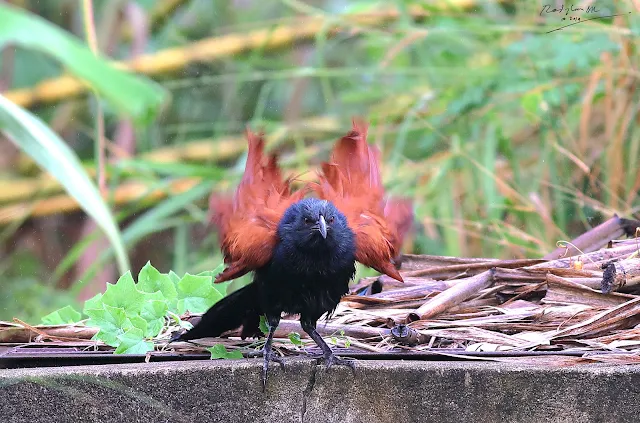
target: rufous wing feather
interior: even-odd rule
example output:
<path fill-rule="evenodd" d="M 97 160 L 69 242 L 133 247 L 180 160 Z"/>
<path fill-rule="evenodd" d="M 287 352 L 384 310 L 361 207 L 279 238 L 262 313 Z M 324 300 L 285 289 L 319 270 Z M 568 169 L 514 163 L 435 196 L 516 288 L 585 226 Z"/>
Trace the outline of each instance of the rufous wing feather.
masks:
<path fill-rule="evenodd" d="M 356 237 L 356 260 L 365 265 L 373 268 L 401 282 L 402 278 L 394 264 L 394 260 L 398 255 L 403 240 L 413 221 L 412 203 L 406 199 L 384 199 L 384 188 L 382 184 L 379 166 L 380 151 L 367 143 L 367 124 L 354 118 L 352 130 L 336 142 L 330 158 L 330 162 L 322 164 L 319 183 L 312 186 L 319 197 L 331 201 L 347 218 L 349 225 Z"/>
<path fill-rule="evenodd" d="M 216 284 L 222 282 L 237 278 L 268 263 L 272 256 L 277 239 L 277 226 L 286 209 L 304 196 L 304 191 L 291 192 L 290 181 L 282 178 L 275 154 L 265 159 L 264 150 L 264 140 L 262 134 L 256 134 L 247 129 L 248 151 L 244 174 L 233 196 L 227 196 L 213 193 L 210 199 L 210 221 L 216 228 L 226 267 L 215 279 Z"/>

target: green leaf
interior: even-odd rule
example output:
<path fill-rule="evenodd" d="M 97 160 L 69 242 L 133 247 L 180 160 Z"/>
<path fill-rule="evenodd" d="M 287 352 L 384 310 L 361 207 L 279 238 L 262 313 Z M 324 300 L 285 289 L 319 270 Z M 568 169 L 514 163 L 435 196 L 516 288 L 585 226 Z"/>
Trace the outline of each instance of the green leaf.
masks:
<path fill-rule="evenodd" d="M 128 320 L 124 309 L 117 307 L 112 307 L 103 303 L 103 308 L 97 309 L 88 309 L 84 312 L 91 318 L 86 322 L 87 326 L 97 327 L 101 330 L 92 338 L 103 341 L 105 344 L 116 347 L 120 344 L 118 336 L 124 333 L 123 327 L 128 326 L 132 327 L 132 323 Z"/>
<path fill-rule="evenodd" d="M 68 305 L 42 317 L 42 324 L 49 325 L 62 325 L 66 324 L 75 323 L 81 320 L 82 318 L 81 314 L 72 307 Z"/>
<path fill-rule="evenodd" d="M 150 262 L 147 262 L 145 266 L 141 270 L 138 276 L 138 283 L 137 285 L 138 289 L 144 292 L 151 293 L 158 291 L 162 293 L 167 300 L 173 300 L 177 298 L 177 291 L 175 286 L 168 274 L 163 274 L 153 267 Z"/>
<path fill-rule="evenodd" d="M 157 336 L 162 330 L 165 324 L 165 316 L 168 310 L 168 301 L 160 290 L 151 293 L 139 291 L 129 271 L 114 284 L 107 284 L 106 293 L 97 295 L 85 303 L 84 311 L 91 319 L 87 324 L 101 328 L 95 339 L 99 339 L 112 346 L 119 347 L 120 343 L 119 337 L 129 331 L 138 329 L 144 338 L 152 338 Z M 126 348 L 142 348 L 141 344 L 133 347 L 127 344 Z"/>
<path fill-rule="evenodd" d="M 195 313 L 202 313 L 208 310 L 214 304 L 222 298 L 221 294 L 212 287 L 212 277 L 191 275 L 188 273 L 177 283 L 178 299 L 177 307 L 179 315 L 188 311 Z"/>
<path fill-rule="evenodd" d="M 98 293 L 93 297 L 85 301 L 83 312 L 85 314 L 87 314 L 87 310 L 92 309 L 99 309 L 103 308 L 102 305 L 102 293 Z"/>
<path fill-rule="evenodd" d="M 261 315 L 260 317 L 259 328 L 264 335 L 267 336 L 269 333 L 269 326 L 265 315 Z"/>
<path fill-rule="evenodd" d="M 174 284 L 176 286 L 181 279 L 174 271 L 170 270 L 168 275 L 170 279 Z"/>
<path fill-rule="evenodd" d="M 134 328 L 141 330 L 143 334 L 147 331 L 148 325 L 146 320 L 139 316 L 132 316 L 127 318 L 121 328 L 125 331 L 125 332 Z"/>
<path fill-rule="evenodd" d="M 37 15 L 5 4 L 0 4 L 0 46 L 11 44 L 41 51 L 52 56 L 63 64 L 66 69 L 92 87 L 100 96 L 108 101 L 117 111 L 133 118 L 139 124 L 149 123 L 157 114 L 167 99 L 167 92 L 158 84 L 150 80 L 116 68 L 103 59 L 95 56 L 91 50 L 73 35 L 61 29 Z"/>
<path fill-rule="evenodd" d="M 233 282 L 234 281 L 225 281 L 227 282 L 217 283 L 213 283 L 213 288 L 220 293 L 221 296 L 224 297 L 227 295 L 229 287 Z"/>
<path fill-rule="evenodd" d="M 223 271 L 225 267 L 224 263 L 220 263 L 215 269 L 211 270 L 202 271 L 202 272 L 197 274 L 197 276 L 207 276 L 212 278 L 212 280 L 221 272 Z"/>
<path fill-rule="evenodd" d="M 115 252 L 120 272 L 123 273 L 129 269 L 129 263 L 119 228 L 109 208 L 102 198 L 94 184 L 86 173 L 75 153 L 49 128 L 40 120 L 27 111 L 7 100 L 4 96 L 0 95 L 0 131 L 43 168 L 56 178 L 69 194 L 77 201 L 80 206 L 102 229 L 110 241 Z M 3 17 L 2 12 L 7 6 L 0 5 L 0 37 L 0 42 L 7 29 L 2 26 Z"/>
<path fill-rule="evenodd" d="M 148 325 L 145 333 L 145 337 L 154 337 L 158 336 L 164 326 L 165 322 L 164 316 L 165 316 L 168 310 L 168 305 L 166 301 L 158 300 L 146 300 L 140 312 L 140 317 L 146 321 Z"/>
<path fill-rule="evenodd" d="M 139 314 L 142 308 L 146 294 L 139 292 L 129 270 L 124 275 L 119 278 L 116 284 L 107 284 L 107 288 L 102 298 L 103 304 L 113 307 L 119 307 L 125 310 L 127 316 L 133 316 Z"/>
<path fill-rule="evenodd" d="M 142 329 L 133 328 L 118 336 L 118 340 L 120 343 L 116 349 L 114 354 L 145 354 L 149 351 L 153 351 L 154 347 L 153 343 L 145 340 Z"/>
<path fill-rule="evenodd" d="M 301 346 L 305 344 L 302 342 L 300 334 L 296 332 L 290 332 L 288 336 L 289 339 L 294 345 Z"/>
<path fill-rule="evenodd" d="M 241 351 L 237 350 L 231 351 L 227 351 L 225 346 L 221 344 L 216 344 L 206 349 L 211 353 L 211 359 L 239 359 L 243 358 Z"/>
<path fill-rule="evenodd" d="M 224 263 L 220 263 L 214 270 L 204 271 L 198 274 L 197 276 L 210 276 L 214 280 L 217 275 L 224 270 L 225 266 Z M 223 297 L 227 295 L 229 285 L 233 282 L 230 281 L 226 281 L 228 282 L 216 283 L 213 284 L 213 288 L 217 290 Z"/>

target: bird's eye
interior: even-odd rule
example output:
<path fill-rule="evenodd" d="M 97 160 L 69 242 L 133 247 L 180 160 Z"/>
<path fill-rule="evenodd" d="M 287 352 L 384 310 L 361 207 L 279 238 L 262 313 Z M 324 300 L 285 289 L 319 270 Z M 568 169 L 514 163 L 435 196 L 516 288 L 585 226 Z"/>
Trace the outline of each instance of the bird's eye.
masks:
<path fill-rule="evenodd" d="M 330 223 L 330 224 L 334 222 L 335 218 L 332 216 L 328 219 L 328 223 Z"/>
<path fill-rule="evenodd" d="M 307 224 L 311 224 L 312 222 L 312 220 L 306 217 L 305 216 L 304 221 Z"/>

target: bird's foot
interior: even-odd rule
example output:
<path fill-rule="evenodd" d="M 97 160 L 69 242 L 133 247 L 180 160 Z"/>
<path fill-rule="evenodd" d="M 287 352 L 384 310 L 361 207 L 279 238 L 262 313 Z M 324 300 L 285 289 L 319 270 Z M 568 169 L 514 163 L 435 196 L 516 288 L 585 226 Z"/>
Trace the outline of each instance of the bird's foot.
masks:
<path fill-rule="evenodd" d="M 355 376 L 355 359 L 347 359 L 341 358 L 333 354 L 333 352 L 331 352 L 327 354 L 312 355 L 312 358 L 320 359 L 324 359 L 324 363 L 327 369 L 328 369 L 334 365 L 338 365 L 345 366 L 349 367 L 354 375 Z"/>
<path fill-rule="evenodd" d="M 254 352 L 247 353 L 247 357 L 258 357 L 262 356 L 264 359 L 263 364 L 263 368 L 261 374 L 261 378 L 263 389 L 263 393 L 266 389 L 267 375 L 269 366 L 269 362 L 277 362 L 284 371 L 285 365 L 283 358 L 278 355 L 270 348 L 262 348 L 264 349 Z"/>
<path fill-rule="evenodd" d="M 338 365 L 345 366 L 349 367 L 355 375 L 355 360 L 351 359 L 346 359 L 338 357 L 332 353 L 325 357 L 325 364 L 328 369 L 334 365 Z"/>

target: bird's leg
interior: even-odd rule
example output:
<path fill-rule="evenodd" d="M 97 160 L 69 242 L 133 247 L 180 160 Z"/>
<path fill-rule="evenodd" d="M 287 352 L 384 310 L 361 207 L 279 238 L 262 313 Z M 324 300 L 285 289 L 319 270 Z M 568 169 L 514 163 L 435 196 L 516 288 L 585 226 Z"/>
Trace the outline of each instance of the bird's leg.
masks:
<path fill-rule="evenodd" d="M 274 335 L 280 320 L 280 315 L 267 315 L 267 321 L 269 332 L 262 350 L 254 354 L 249 354 L 248 356 L 256 357 L 262 355 L 264 359 L 263 364 L 263 368 L 261 376 L 263 388 L 263 392 L 265 391 L 266 387 L 267 374 L 270 361 L 277 362 L 283 370 L 284 368 L 284 360 L 274 352 L 272 348 L 272 343 Z"/>
<path fill-rule="evenodd" d="M 355 364 L 354 360 L 344 359 L 337 357 L 333 352 L 329 346 L 323 339 L 317 331 L 315 322 L 305 320 L 301 320 L 301 327 L 315 342 L 322 350 L 326 366 L 329 368 L 333 365 L 342 365 L 350 367 L 355 376 Z"/>

